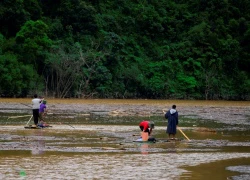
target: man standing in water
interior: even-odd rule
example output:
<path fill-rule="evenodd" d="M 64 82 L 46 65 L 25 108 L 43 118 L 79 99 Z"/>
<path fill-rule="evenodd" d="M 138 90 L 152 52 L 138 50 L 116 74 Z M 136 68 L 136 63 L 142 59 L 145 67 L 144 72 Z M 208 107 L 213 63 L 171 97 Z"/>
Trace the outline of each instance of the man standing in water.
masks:
<path fill-rule="evenodd" d="M 37 94 L 35 94 L 33 99 L 32 100 L 32 108 L 33 114 L 34 124 L 37 126 L 38 123 L 39 113 L 40 104 L 42 100 L 39 98 L 38 98 Z"/>
<path fill-rule="evenodd" d="M 168 133 L 169 137 L 170 139 L 172 134 L 173 139 L 172 137 L 173 140 L 175 137 L 177 127 L 178 123 L 178 112 L 176 110 L 176 105 L 174 105 L 173 104 L 172 109 L 170 109 L 167 113 L 163 111 L 165 115 L 165 118 L 169 120 L 168 121 L 166 133 Z"/>

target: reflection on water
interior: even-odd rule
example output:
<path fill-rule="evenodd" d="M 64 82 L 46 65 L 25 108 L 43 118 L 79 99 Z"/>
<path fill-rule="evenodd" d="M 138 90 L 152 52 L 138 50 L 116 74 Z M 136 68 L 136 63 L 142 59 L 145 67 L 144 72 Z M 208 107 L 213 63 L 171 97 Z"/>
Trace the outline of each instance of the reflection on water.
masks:
<path fill-rule="evenodd" d="M 103 153 L 101 154 L 90 153 L 76 154 L 72 153 L 66 154 L 59 153 L 53 154 L 48 153 L 41 156 L 18 156 L 14 155 L 5 157 L 1 156 L 0 159 L 0 176 L 3 179 L 20 179 L 25 173 L 26 179 L 145 179 L 145 176 L 150 179 L 178 179 L 182 174 L 186 174 L 189 172 L 181 167 L 183 166 L 195 166 L 202 163 L 206 163 L 214 162 L 219 160 L 228 159 L 228 153 L 166 153 L 148 154 L 145 158 L 144 154 Z M 203 174 L 206 170 L 210 179 L 219 179 L 217 178 L 225 179 L 228 175 L 222 171 L 217 175 L 219 173 L 211 174 L 210 169 L 214 169 L 210 167 L 201 171 Z M 248 157 L 248 161 L 250 159 L 250 155 L 246 153 L 241 154 L 235 153 L 231 158 Z M 204 179 L 204 174 L 197 175 L 196 173 L 193 179 Z"/>
<path fill-rule="evenodd" d="M 37 137 L 31 144 L 31 153 L 32 155 L 36 155 L 43 154 L 44 153 L 45 145 L 45 140 L 44 142 L 43 137 L 44 131 L 41 129 L 33 131 L 32 132 L 32 136 Z"/>
<path fill-rule="evenodd" d="M 141 151 L 141 153 L 146 155 L 147 153 L 148 155 L 148 149 L 149 147 L 148 143 L 141 143 L 140 147 Z"/>
<path fill-rule="evenodd" d="M 154 131 L 154 136 L 159 140 L 155 143 L 144 143 L 132 142 L 139 137 L 138 126 L 92 125 L 78 125 L 74 129 L 66 125 L 59 125 L 46 129 L 24 129 L 23 126 L 4 126 L 0 131 L 0 146 L 2 151 L 0 151 L 0 179 L 108 179 L 145 179 L 144 173 L 150 179 L 206 179 L 206 174 L 220 169 L 220 173 L 212 173 L 213 179 L 235 178 L 239 176 L 247 176 L 245 171 L 249 171 L 246 161 L 250 162 L 250 152 L 248 136 L 241 137 L 240 142 L 235 141 L 234 137 L 230 136 L 222 136 L 221 133 L 207 133 L 204 140 L 200 134 L 202 133 L 182 128 L 189 137 L 192 137 L 190 142 L 184 139 L 180 141 L 166 141 L 167 136 L 165 132 L 165 126 L 158 127 Z M 181 133 L 176 136 L 181 139 Z M 137 133 L 138 136 L 132 136 Z M 236 169 L 231 167 L 237 167 L 237 171 Z"/>

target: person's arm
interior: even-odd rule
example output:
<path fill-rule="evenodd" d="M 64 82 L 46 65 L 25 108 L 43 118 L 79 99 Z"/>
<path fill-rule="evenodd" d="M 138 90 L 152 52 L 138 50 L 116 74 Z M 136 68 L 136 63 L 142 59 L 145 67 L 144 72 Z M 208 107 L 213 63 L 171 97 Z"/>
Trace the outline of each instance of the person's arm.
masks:
<path fill-rule="evenodd" d="M 40 104 L 43 103 L 44 98 L 40 98 Z"/>
<path fill-rule="evenodd" d="M 44 114 L 47 114 L 47 107 L 48 106 L 44 105 Z"/>
<path fill-rule="evenodd" d="M 165 112 L 165 118 L 168 119 L 169 113 L 169 111 Z"/>
<path fill-rule="evenodd" d="M 176 112 L 176 127 L 178 124 L 178 112 Z"/>
<path fill-rule="evenodd" d="M 150 128 L 149 134 L 150 136 L 152 132 L 152 128 Z"/>

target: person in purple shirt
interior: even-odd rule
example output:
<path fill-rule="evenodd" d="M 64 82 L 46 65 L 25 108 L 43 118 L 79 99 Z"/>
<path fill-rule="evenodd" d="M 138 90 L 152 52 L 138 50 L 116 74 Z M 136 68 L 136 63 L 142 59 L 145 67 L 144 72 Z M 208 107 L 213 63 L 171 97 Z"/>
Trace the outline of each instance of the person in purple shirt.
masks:
<path fill-rule="evenodd" d="M 47 111 L 46 107 L 47 109 L 46 104 L 47 103 L 44 99 L 40 105 L 39 114 L 40 119 L 40 123 L 38 124 L 42 124 L 46 123 L 44 122 L 44 118 L 47 112 Z"/>

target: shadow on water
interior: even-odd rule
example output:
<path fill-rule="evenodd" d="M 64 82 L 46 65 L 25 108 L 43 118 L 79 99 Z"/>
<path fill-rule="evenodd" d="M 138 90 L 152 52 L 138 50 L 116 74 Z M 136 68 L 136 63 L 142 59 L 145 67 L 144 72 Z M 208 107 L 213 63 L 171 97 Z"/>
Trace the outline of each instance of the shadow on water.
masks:
<path fill-rule="evenodd" d="M 0 179 L 144 179 L 143 173 L 150 179 L 245 179 L 249 179 L 250 165 L 250 130 L 249 125 L 227 123 L 199 118 L 196 116 L 180 116 L 180 120 L 181 128 L 192 141 L 188 141 L 179 131 L 177 135 L 178 140 L 174 141 L 169 141 L 165 132 L 166 128 L 166 121 L 163 117 L 158 115 L 144 116 L 111 116 L 107 111 L 92 111 L 89 113 L 54 113 L 48 114 L 46 121 L 52 125 L 52 128 L 34 129 L 24 129 L 24 126 L 30 118 L 29 114 L 22 112 L 10 114 L 9 112 L 1 112 L 0 121 L 1 126 L 0 131 Z M 139 122 L 144 119 L 149 119 L 154 121 L 156 125 L 152 135 L 157 139 L 157 143 L 147 142 L 148 143 L 134 142 L 140 137 Z M 24 117 L 10 118 L 8 117 L 22 116 Z"/>

